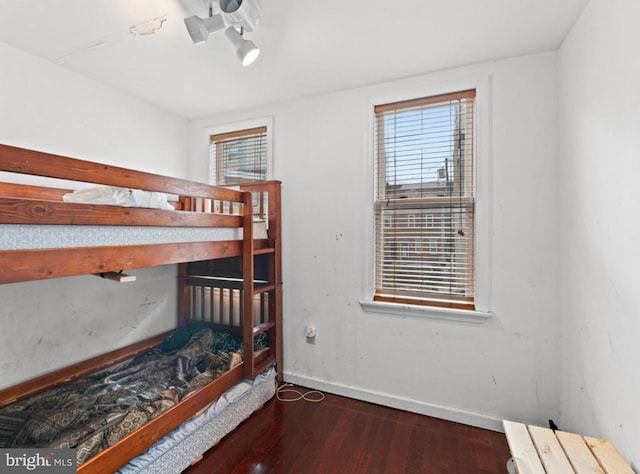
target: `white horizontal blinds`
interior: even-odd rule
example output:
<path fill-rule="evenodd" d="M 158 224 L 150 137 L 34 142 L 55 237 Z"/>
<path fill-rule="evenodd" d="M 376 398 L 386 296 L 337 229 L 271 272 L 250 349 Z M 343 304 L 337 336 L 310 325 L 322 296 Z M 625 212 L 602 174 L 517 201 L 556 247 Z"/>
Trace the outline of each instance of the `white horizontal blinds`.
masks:
<path fill-rule="evenodd" d="M 474 308 L 474 230 L 475 180 L 474 147 L 474 112 L 475 90 L 461 92 L 390 104 L 375 106 L 376 182 L 376 263 L 375 270 L 376 300 L 466 308 Z"/>
<path fill-rule="evenodd" d="M 262 181 L 266 180 L 267 168 L 267 131 L 266 126 L 210 136 L 211 149 L 210 147 L 211 178 L 212 184 L 225 185 L 231 185 Z"/>

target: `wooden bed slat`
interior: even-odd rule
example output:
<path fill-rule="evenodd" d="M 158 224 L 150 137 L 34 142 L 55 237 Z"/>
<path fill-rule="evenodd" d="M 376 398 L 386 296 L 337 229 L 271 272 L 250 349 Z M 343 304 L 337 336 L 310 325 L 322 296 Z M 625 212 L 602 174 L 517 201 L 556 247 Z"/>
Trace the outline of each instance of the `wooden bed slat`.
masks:
<path fill-rule="evenodd" d="M 0 284 L 107 272 L 217 258 L 221 258 L 238 255 L 241 248 L 241 241 L 225 241 L 223 242 L 203 242 L 175 244 L 163 244 L 111 247 L 87 247 L 71 249 L 18 250 L 0 252 Z"/>
<path fill-rule="evenodd" d="M 6 183 L 0 182 L 0 196 L 7 197 L 14 197 L 30 199 L 43 199 L 55 201 L 62 201 L 63 195 L 72 192 L 72 190 L 29 185 L 24 184 Z"/>
<path fill-rule="evenodd" d="M 275 327 L 275 323 L 270 321 L 266 322 L 265 322 L 258 325 L 253 328 L 253 335 L 255 336 L 259 334 L 263 333 Z"/>
<path fill-rule="evenodd" d="M 34 224 L 132 226 L 200 227 L 240 227 L 242 223 L 242 217 L 237 215 L 226 215 L 194 212 L 139 208 L 131 208 L 118 206 L 70 203 L 36 200 L 30 200 L 0 197 L 0 224 Z"/>
<path fill-rule="evenodd" d="M 188 275 L 186 281 L 188 285 L 209 287 L 216 288 L 239 289 L 243 289 L 243 280 L 238 278 L 223 278 L 214 276 L 200 275 Z M 254 285 L 263 285 L 267 283 L 265 280 L 255 280 Z"/>
<path fill-rule="evenodd" d="M 255 369 L 258 374 L 262 372 L 275 363 L 275 359 L 273 358 L 273 354 L 271 350 L 267 348 L 257 354 L 254 358 L 254 363 Z"/>
<path fill-rule="evenodd" d="M 46 153 L 5 145 L 0 145 L 0 171 L 4 171 L 46 177 L 82 182 L 131 188 L 204 198 L 209 198 L 240 202 L 243 195 L 237 191 L 213 186 L 201 183 L 123 168 Z"/>

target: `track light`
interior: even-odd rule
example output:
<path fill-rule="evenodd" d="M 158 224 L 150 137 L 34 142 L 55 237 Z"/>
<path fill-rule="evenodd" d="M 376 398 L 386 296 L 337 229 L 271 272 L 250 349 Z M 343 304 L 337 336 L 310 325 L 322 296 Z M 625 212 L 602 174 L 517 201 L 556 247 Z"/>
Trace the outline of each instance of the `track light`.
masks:
<path fill-rule="evenodd" d="M 260 12 L 258 0 L 205 0 L 209 8 L 209 17 L 203 18 L 194 15 L 184 19 L 186 28 L 193 42 L 199 44 L 207 41 L 209 34 L 225 29 L 225 35 L 233 45 L 237 56 L 244 66 L 253 63 L 260 53 L 259 48 L 251 41 L 243 38 L 244 31 L 253 31 L 260 18 Z"/>
<path fill-rule="evenodd" d="M 240 60 L 243 66 L 247 66 L 254 62 L 257 57 L 259 56 L 260 50 L 252 41 L 244 39 L 240 33 L 233 27 L 230 27 L 225 30 L 225 34 L 234 46 L 237 56 Z"/>
<path fill-rule="evenodd" d="M 222 16 L 219 14 L 205 18 L 201 18 L 195 15 L 185 18 L 184 22 L 188 32 L 192 40 L 196 45 L 204 42 L 208 39 L 209 34 L 224 29 L 225 25 Z"/>

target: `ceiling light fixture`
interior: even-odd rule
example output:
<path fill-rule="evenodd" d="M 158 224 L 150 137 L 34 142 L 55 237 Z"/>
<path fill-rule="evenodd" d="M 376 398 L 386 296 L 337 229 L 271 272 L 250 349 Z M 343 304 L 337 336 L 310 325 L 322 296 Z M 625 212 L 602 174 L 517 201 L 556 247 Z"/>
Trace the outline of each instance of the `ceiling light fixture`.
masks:
<path fill-rule="evenodd" d="M 261 50 L 251 41 L 243 38 L 241 32 L 238 32 L 234 27 L 230 27 L 225 30 L 225 34 L 232 44 L 234 45 L 237 57 L 239 58 L 243 66 L 247 66 L 254 62 L 257 58 Z"/>
<path fill-rule="evenodd" d="M 248 66 L 258 57 L 260 50 L 253 42 L 242 37 L 245 31 L 253 31 L 260 18 L 259 0 L 205 0 L 205 4 L 208 6 L 209 16 L 204 19 L 196 15 L 185 18 L 184 23 L 192 40 L 196 45 L 207 41 L 209 34 L 224 30 L 226 36 L 233 45 L 237 56 L 244 66 Z"/>

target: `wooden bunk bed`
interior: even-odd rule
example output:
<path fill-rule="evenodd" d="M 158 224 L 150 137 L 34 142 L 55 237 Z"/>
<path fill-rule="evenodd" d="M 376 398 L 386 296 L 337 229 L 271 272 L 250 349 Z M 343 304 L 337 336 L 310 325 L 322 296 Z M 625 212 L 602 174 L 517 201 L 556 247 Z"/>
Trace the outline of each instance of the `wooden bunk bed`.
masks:
<path fill-rule="evenodd" d="M 85 274 L 102 274 L 158 265 L 178 264 L 178 302 L 176 327 L 205 326 L 242 336 L 244 357 L 241 363 L 185 398 L 129 435 L 78 466 L 78 472 L 114 472 L 197 413 L 226 391 L 244 379 L 252 379 L 274 364 L 281 373 L 282 349 L 282 323 L 280 211 L 280 186 L 276 181 L 242 185 L 239 191 L 4 145 L 0 145 L 0 171 L 17 174 L 164 193 L 174 197 L 172 203 L 176 210 L 166 210 L 64 202 L 63 197 L 70 190 L 49 187 L 0 182 L 0 225 L 158 227 L 242 229 L 241 237 L 221 240 L 170 243 L 158 242 L 128 245 L 0 250 L 0 284 L 14 283 Z M 0 391 L 0 407 L 72 381 L 144 353 L 161 345 L 166 333 L 67 367 Z M 266 235 L 258 240 L 254 234 L 255 216 L 264 220 L 267 228 Z M 265 333 L 269 343 L 266 349 L 254 352 L 254 338 Z"/>

